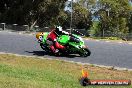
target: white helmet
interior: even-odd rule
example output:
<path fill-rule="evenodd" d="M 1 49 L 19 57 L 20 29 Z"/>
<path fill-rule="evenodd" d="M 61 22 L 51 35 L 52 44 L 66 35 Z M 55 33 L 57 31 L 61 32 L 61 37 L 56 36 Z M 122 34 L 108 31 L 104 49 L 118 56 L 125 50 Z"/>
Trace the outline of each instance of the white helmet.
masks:
<path fill-rule="evenodd" d="M 61 26 L 57 26 L 56 28 L 58 31 L 62 31 L 62 27 Z"/>
<path fill-rule="evenodd" d="M 56 26 L 55 31 L 57 34 L 63 33 L 62 32 L 62 27 L 60 26 Z"/>

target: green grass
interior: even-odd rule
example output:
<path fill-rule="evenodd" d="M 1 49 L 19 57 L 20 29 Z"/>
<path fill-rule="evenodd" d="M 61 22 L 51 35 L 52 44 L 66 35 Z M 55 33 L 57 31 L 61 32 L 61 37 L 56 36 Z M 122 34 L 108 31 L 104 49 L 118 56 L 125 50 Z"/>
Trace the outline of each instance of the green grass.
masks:
<path fill-rule="evenodd" d="M 1 54 L 0 57 L 0 88 L 84 88 L 79 84 L 79 80 L 78 80 L 81 76 L 81 65 L 74 63 L 70 63 L 60 60 L 53 60 L 36 58 L 16 56 L 12 55 L 5 54 Z M 89 72 L 90 76 L 90 79 L 132 79 L 132 72 L 128 71 L 124 71 L 110 70 L 110 69 L 93 66 L 83 65 L 84 69 Z M 90 86 L 87 88 L 132 88 L 132 86 Z"/>

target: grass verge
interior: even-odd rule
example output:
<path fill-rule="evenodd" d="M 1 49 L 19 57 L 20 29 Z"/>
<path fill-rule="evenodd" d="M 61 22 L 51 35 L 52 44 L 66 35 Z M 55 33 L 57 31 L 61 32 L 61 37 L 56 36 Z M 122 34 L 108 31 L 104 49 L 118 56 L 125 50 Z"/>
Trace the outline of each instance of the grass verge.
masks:
<path fill-rule="evenodd" d="M 43 59 L 32 57 L 17 56 L 13 55 L 5 54 L 0 54 L 0 88 L 83 88 L 79 83 L 78 79 L 81 77 L 81 65 L 75 63 L 71 63 L 60 60 L 55 60 Z M 128 79 L 132 80 L 132 72 L 130 71 L 123 71 L 113 70 L 106 68 L 97 67 L 88 65 L 83 65 L 84 69 L 89 72 L 90 76 L 90 79 Z M 132 88 L 132 86 L 88 86 L 88 88 Z"/>

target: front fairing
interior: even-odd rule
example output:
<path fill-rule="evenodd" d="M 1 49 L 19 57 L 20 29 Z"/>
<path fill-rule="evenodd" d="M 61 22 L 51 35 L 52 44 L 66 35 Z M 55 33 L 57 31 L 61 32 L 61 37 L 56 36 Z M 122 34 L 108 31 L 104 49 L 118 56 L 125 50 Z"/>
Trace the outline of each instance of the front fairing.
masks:
<path fill-rule="evenodd" d="M 47 37 L 49 33 L 50 32 L 44 32 L 42 44 L 43 42 L 43 44 L 46 43 Z"/>
<path fill-rule="evenodd" d="M 77 48 L 78 49 L 79 49 L 85 46 L 84 41 L 81 37 L 77 35 L 72 35 L 79 40 L 79 43 L 73 42 L 69 42 L 69 44 Z"/>

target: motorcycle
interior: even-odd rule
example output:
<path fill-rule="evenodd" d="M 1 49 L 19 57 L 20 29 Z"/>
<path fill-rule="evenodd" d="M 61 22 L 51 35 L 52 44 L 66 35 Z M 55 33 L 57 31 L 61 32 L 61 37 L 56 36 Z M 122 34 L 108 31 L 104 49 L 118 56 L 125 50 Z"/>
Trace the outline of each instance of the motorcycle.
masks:
<path fill-rule="evenodd" d="M 91 55 L 91 51 L 89 49 L 84 43 L 83 39 L 79 36 L 74 34 L 71 35 L 73 36 L 66 35 L 62 35 L 57 38 L 57 42 L 66 47 L 65 51 L 59 50 L 59 55 L 62 54 L 67 54 L 65 53 L 70 54 L 78 54 L 83 57 L 86 57 Z M 51 41 L 47 41 L 47 37 L 49 33 L 50 32 L 44 32 L 43 35 L 43 39 L 40 43 L 39 41 L 40 45 L 40 47 L 46 52 L 51 53 L 51 51 L 49 47 L 50 46 L 48 45 L 53 43 L 48 43 Z"/>

